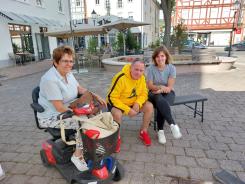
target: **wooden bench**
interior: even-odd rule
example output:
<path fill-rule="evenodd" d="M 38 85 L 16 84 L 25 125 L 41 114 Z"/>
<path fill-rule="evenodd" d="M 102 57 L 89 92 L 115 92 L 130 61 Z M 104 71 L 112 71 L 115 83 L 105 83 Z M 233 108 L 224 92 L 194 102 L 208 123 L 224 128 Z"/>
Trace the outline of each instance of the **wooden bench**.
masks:
<path fill-rule="evenodd" d="M 184 105 L 189 108 L 193 110 L 194 112 L 194 119 L 197 115 L 201 116 L 201 122 L 203 122 L 204 108 L 204 102 L 208 100 L 207 98 L 202 96 L 198 94 L 194 94 L 192 95 L 176 96 L 175 99 L 174 103 L 170 106 L 183 105 Z M 155 107 L 154 114 L 154 130 L 158 129 L 157 128 L 156 117 L 157 112 Z M 201 109 L 198 109 L 198 102 L 202 103 L 201 104 Z M 194 102 L 194 107 L 189 104 L 193 104 Z"/>

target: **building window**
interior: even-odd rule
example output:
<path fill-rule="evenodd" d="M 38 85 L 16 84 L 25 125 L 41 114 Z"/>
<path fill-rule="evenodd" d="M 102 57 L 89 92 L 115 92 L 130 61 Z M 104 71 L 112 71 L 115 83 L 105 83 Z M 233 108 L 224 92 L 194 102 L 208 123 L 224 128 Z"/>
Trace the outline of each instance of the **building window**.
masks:
<path fill-rule="evenodd" d="M 9 30 L 12 31 L 19 31 L 25 33 L 26 32 L 30 32 L 31 30 L 30 26 L 25 25 L 13 24 L 9 24 Z"/>
<path fill-rule="evenodd" d="M 58 10 L 59 12 L 63 12 L 62 0 L 58 0 Z"/>
<path fill-rule="evenodd" d="M 99 1 L 100 0 L 96 0 L 95 2 L 96 4 L 100 4 Z"/>
<path fill-rule="evenodd" d="M 81 6 L 81 4 L 80 0 L 76 0 L 76 6 Z"/>
<path fill-rule="evenodd" d="M 36 4 L 37 6 L 41 6 L 42 8 L 42 0 L 36 0 Z"/>
<path fill-rule="evenodd" d="M 48 31 L 47 27 L 40 27 L 40 32 L 43 33 Z"/>
<path fill-rule="evenodd" d="M 118 8 L 122 8 L 122 0 L 118 0 Z"/>
<path fill-rule="evenodd" d="M 133 12 L 128 12 L 128 17 L 129 19 L 133 19 Z"/>

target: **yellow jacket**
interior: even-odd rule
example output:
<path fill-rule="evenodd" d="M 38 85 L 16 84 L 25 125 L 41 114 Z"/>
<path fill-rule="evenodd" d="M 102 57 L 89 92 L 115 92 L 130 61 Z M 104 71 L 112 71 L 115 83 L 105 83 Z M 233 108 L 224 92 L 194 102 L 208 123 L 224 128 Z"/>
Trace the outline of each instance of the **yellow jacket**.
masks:
<path fill-rule="evenodd" d="M 135 102 L 139 104 L 140 108 L 141 108 L 143 104 L 147 101 L 148 97 L 148 90 L 147 90 L 145 77 L 143 74 L 140 79 L 136 80 L 135 80 L 131 78 L 130 69 L 130 64 L 128 64 L 124 66 L 122 70 L 113 77 L 111 86 L 108 92 L 107 97 L 107 101 L 110 105 L 122 110 L 126 116 L 130 110 L 131 107 Z"/>

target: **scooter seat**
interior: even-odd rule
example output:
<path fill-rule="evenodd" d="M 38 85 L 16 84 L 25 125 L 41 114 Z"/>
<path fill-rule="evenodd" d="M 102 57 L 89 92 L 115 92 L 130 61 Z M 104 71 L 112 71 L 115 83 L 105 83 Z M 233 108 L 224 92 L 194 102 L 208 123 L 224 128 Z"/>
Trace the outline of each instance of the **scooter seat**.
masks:
<path fill-rule="evenodd" d="M 58 139 L 62 137 L 61 136 L 60 129 L 56 128 L 48 128 L 46 129 L 48 133 L 49 132 L 54 138 L 54 139 Z M 72 129 L 65 129 L 65 134 L 67 138 L 68 138 L 76 133 L 76 131 Z"/>

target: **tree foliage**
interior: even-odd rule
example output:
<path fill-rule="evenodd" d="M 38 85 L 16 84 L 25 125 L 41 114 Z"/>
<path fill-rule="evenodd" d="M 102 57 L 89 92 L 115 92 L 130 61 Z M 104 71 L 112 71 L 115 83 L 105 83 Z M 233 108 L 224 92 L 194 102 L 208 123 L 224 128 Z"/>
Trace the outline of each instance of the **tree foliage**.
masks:
<path fill-rule="evenodd" d="M 161 42 L 160 44 L 160 39 L 158 39 L 154 42 L 156 43 L 152 42 L 151 43 L 149 46 L 150 48 L 154 49 L 160 46 Z"/>
<path fill-rule="evenodd" d="M 119 32 L 117 35 L 116 46 L 116 50 L 121 51 L 119 52 L 123 52 L 124 46 L 124 37 L 122 32 Z"/>
<path fill-rule="evenodd" d="M 125 38 L 125 45 L 127 50 L 139 50 L 140 46 L 137 42 L 134 36 L 129 29 L 128 29 L 125 35 L 122 35 L 125 33 L 119 32 L 117 35 L 116 41 L 112 43 L 113 50 L 117 50 L 118 52 L 122 54 L 124 51 L 124 36 Z"/>
<path fill-rule="evenodd" d="M 96 48 L 98 44 L 97 42 L 97 38 L 93 36 L 94 37 L 90 37 L 88 41 L 88 52 L 91 53 L 96 53 Z"/>
<path fill-rule="evenodd" d="M 174 31 L 172 36 L 171 37 L 171 46 L 176 47 L 178 47 L 178 49 L 180 52 L 183 47 L 184 43 L 187 39 L 188 35 L 187 32 L 187 28 L 183 23 L 182 21 L 181 23 L 180 23 L 174 27 Z"/>
<path fill-rule="evenodd" d="M 125 42 L 126 40 L 126 48 L 129 50 L 137 49 L 137 41 L 132 33 L 131 32 L 129 28 L 127 31 Z"/>

